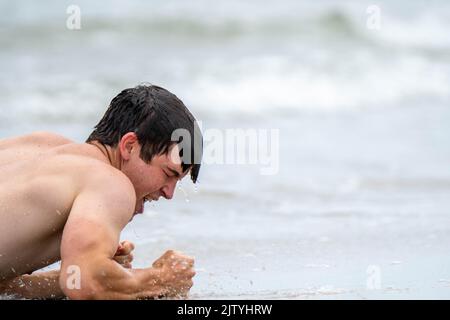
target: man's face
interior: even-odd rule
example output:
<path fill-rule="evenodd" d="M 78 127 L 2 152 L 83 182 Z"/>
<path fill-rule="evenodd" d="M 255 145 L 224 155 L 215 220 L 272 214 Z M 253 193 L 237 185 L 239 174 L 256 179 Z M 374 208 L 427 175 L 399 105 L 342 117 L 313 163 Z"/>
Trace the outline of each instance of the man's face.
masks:
<path fill-rule="evenodd" d="M 179 156 L 179 150 L 176 144 L 172 146 L 166 154 L 154 156 L 150 163 L 147 163 L 139 157 L 141 147 L 137 140 L 127 147 L 128 157 L 124 162 L 121 169 L 128 177 L 132 183 L 135 189 L 137 198 L 136 205 L 135 214 L 142 213 L 145 201 L 157 201 L 161 196 L 170 200 L 173 196 L 177 182 L 186 176 L 187 172 L 182 173 L 181 160 Z"/>

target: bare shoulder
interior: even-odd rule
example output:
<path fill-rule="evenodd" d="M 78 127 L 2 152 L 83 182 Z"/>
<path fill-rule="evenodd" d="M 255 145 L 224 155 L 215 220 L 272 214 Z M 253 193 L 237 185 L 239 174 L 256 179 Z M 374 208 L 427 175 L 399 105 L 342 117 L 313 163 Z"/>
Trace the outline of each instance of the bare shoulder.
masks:
<path fill-rule="evenodd" d="M 22 139 L 35 143 L 38 142 L 51 146 L 52 145 L 59 145 L 73 143 L 75 142 L 61 135 L 52 132 L 46 131 L 37 131 L 30 134 L 22 136 Z"/>
<path fill-rule="evenodd" d="M 89 168 L 84 168 L 83 178 L 79 184 L 71 210 L 70 214 L 72 222 L 75 217 L 92 221 L 102 220 L 102 224 L 108 224 L 123 227 L 128 223 L 135 212 L 136 204 L 136 194 L 133 186 L 130 180 L 120 171 L 110 166 L 95 160 L 89 164 Z"/>
<path fill-rule="evenodd" d="M 29 134 L 13 137 L 2 139 L 0 139 L 0 146 L 11 146 L 27 144 L 34 144 L 46 146 L 50 147 L 57 146 L 65 144 L 73 143 L 73 141 L 61 135 L 52 132 L 46 131 L 37 131 Z"/>
<path fill-rule="evenodd" d="M 119 170 L 109 165 L 97 160 L 87 160 L 83 167 L 84 176 L 82 180 L 82 184 L 80 189 L 80 193 L 90 193 L 105 199 L 112 199 L 111 203 L 120 203 L 122 207 L 125 206 L 130 206 L 131 210 L 133 210 L 136 202 L 136 195 L 135 190 L 131 182 L 126 175 Z"/>
<path fill-rule="evenodd" d="M 41 156 L 46 161 L 41 161 L 40 167 L 47 176 L 59 177 L 62 183 L 70 187 L 73 192 L 73 196 L 76 197 L 81 194 L 89 194 L 99 198 L 114 198 L 121 199 L 125 202 L 133 203 L 135 206 L 136 196 L 134 186 L 125 174 L 108 163 L 99 159 L 93 151 L 91 146 L 86 144 L 68 143 L 68 144 L 53 148 Z"/>
<path fill-rule="evenodd" d="M 107 164 L 95 160 L 90 162 L 87 177 L 85 180 L 87 188 L 92 188 L 101 187 L 101 189 L 116 191 L 116 190 L 121 193 L 125 193 L 128 195 L 132 194 L 135 195 L 134 188 L 131 182 L 126 175 L 119 170 Z"/>

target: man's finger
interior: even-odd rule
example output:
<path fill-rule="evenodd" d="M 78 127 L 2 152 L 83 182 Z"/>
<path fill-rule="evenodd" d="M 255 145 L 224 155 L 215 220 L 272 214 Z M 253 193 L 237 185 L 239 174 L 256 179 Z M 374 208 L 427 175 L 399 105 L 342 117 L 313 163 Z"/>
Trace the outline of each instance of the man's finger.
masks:
<path fill-rule="evenodd" d="M 133 251 L 135 247 L 133 243 L 129 241 L 124 241 L 120 243 L 117 250 L 116 255 L 125 255 L 129 254 Z"/>
<path fill-rule="evenodd" d="M 188 267 L 192 268 L 194 265 L 194 259 L 188 256 L 184 256 L 184 258 L 181 262 L 182 265 Z"/>

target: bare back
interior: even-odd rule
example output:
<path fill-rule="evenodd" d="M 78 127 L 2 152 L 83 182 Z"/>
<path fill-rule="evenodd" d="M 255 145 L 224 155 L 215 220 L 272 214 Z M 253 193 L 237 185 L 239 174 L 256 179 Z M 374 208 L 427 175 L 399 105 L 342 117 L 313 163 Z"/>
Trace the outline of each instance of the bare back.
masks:
<path fill-rule="evenodd" d="M 80 188 L 93 170 L 115 170 L 100 160 L 95 146 L 84 144 L 78 144 L 61 136 L 44 132 L 38 132 L 32 134 L 15 138 L 0 140 L 0 276 L 8 278 L 30 272 L 55 262 L 60 259 L 60 246 L 63 229 L 68 217 L 73 202 Z"/>

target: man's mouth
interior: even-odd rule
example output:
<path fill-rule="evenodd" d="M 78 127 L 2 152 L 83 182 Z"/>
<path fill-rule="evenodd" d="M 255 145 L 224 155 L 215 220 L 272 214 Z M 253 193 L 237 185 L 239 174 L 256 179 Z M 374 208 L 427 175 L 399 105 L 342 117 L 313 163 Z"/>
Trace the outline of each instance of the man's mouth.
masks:
<path fill-rule="evenodd" d="M 146 196 L 138 202 L 136 208 L 136 212 L 134 213 L 138 214 L 143 213 L 144 209 L 144 206 L 145 202 L 157 201 L 158 199 L 151 198 L 150 196 Z"/>
<path fill-rule="evenodd" d="M 158 201 L 159 196 L 157 197 L 152 196 L 148 195 L 144 197 L 137 203 L 136 207 L 136 211 L 135 214 L 138 214 L 143 213 L 144 209 L 144 206 L 145 202 Z"/>

